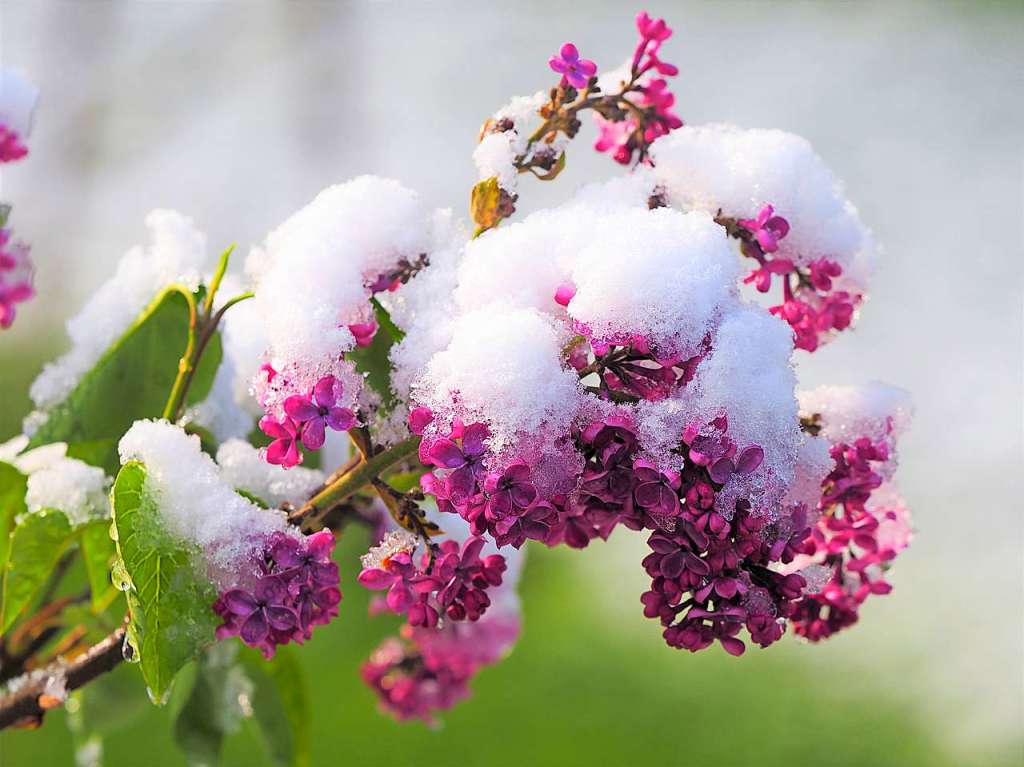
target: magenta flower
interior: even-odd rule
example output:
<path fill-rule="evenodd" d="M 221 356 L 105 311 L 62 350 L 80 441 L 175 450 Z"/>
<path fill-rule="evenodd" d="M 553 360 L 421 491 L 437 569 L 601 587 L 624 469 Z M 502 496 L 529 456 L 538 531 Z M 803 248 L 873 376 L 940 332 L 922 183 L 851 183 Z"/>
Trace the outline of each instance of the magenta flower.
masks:
<path fill-rule="evenodd" d="M 362 679 L 378 696 L 381 709 L 400 721 L 419 719 L 430 724 L 437 724 L 436 712 L 449 709 L 470 695 L 468 681 L 477 668 L 467 675 L 441 664 L 427 664 L 416 645 L 390 637 L 375 650 L 361 670 Z"/>
<path fill-rule="evenodd" d="M 320 531 L 301 541 L 291 536 L 280 534 L 272 538 L 271 553 L 278 569 L 290 578 L 289 589 L 296 594 L 300 587 L 311 587 L 314 591 L 322 588 L 336 586 L 340 577 L 337 564 L 330 559 L 335 543 L 334 536 L 328 531 Z"/>
<path fill-rule="evenodd" d="M 595 75 L 597 68 L 593 61 L 580 58 L 578 50 L 574 44 L 567 42 L 561 47 L 559 55 L 549 58 L 549 65 L 552 70 L 562 75 L 562 84 L 568 83 L 577 89 L 582 89 L 586 87 L 591 77 Z"/>
<path fill-rule="evenodd" d="M 795 269 L 795 265 L 788 259 L 776 258 L 774 259 L 764 259 L 760 267 L 753 271 L 743 280 L 745 284 L 754 283 L 757 290 L 762 293 L 768 292 L 771 286 L 772 276 L 782 276 L 792 273 Z"/>
<path fill-rule="evenodd" d="M 386 604 L 391 611 L 398 614 L 403 614 L 409 610 L 415 600 L 415 595 L 418 591 L 418 579 L 421 574 L 418 570 L 409 551 L 399 551 L 382 562 L 380 567 L 364 568 L 360 573 L 357 579 L 361 585 L 372 590 L 387 590 Z M 430 591 L 434 583 L 428 583 L 426 591 Z"/>
<path fill-rule="evenodd" d="M 560 305 L 564 307 L 568 305 L 576 293 L 576 286 L 571 283 L 562 283 L 557 289 L 554 296 L 554 300 Z"/>
<path fill-rule="evenodd" d="M 595 113 L 595 121 L 599 131 L 599 135 L 594 145 L 594 149 L 600 152 L 610 152 L 614 160 L 620 164 L 627 165 L 631 162 L 633 151 L 631 140 L 637 127 L 636 119 L 629 119 L 618 121 L 608 120 Z"/>
<path fill-rule="evenodd" d="M 266 449 L 266 459 L 268 463 L 290 468 L 302 462 L 302 455 L 298 445 L 300 437 L 300 425 L 287 417 L 280 422 L 268 415 L 259 420 L 259 428 L 267 435 L 274 439 Z"/>
<path fill-rule="evenodd" d="M 27 146 L 21 140 L 18 133 L 4 125 L 0 123 L 0 163 L 6 163 L 18 160 L 26 156 L 28 152 Z"/>
<path fill-rule="evenodd" d="M 408 420 L 409 431 L 414 434 L 421 435 L 427 427 L 433 420 L 433 414 L 430 408 L 420 406 L 415 408 L 409 413 Z"/>
<path fill-rule="evenodd" d="M 788 234 L 790 228 L 786 219 L 780 216 L 774 216 L 774 207 L 770 204 L 765 204 L 754 219 L 740 219 L 737 223 L 752 234 L 757 241 L 764 253 L 774 253 L 778 248 L 778 242 Z"/>
<path fill-rule="evenodd" d="M 810 264 L 810 280 L 815 289 L 824 292 L 830 291 L 833 286 L 833 279 L 839 277 L 842 273 L 842 269 L 838 263 L 824 258 L 814 260 Z"/>
<path fill-rule="evenodd" d="M 19 241 L 11 241 L 11 229 L 0 229 L 0 327 L 7 328 L 12 325 L 16 315 L 16 305 L 32 298 L 36 294 L 33 285 L 33 269 L 29 255 L 29 246 Z"/>
<path fill-rule="evenodd" d="M 636 17 L 636 24 L 640 37 L 635 50 L 632 62 L 632 70 L 639 75 L 655 67 L 661 74 L 674 75 L 678 73 L 677 67 L 660 61 L 657 56 L 661 44 L 671 36 L 673 31 L 667 24 L 664 19 L 653 19 L 645 12 L 640 12 Z"/>
<path fill-rule="evenodd" d="M 480 553 L 485 543 L 482 537 L 473 536 L 467 539 L 460 548 L 456 541 L 448 540 L 441 544 L 441 554 L 435 563 L 433 572 L 427 577 L 436 584 L 438 589 L 436 597 L 439 606 L 451 620 L 459 621 L 463 620 L 476 621 L 483 615 L 490 603 L 486 590 L 501 584 L 506 565 L 504 556 L 496 554 L 481 558 Z"/>
<path fill-rule="evenodd" d="M 664 19 L 652 19 L 646 11 L 641 11 L 635 18 L 637 29 L 643 41 L 652 42 L 658 45 L 672 35 L 673 31 L 667 24 Z"/>
<path fill-rule="evenodd" d="M 297 423 L 301 425 L 301 442 L 308 450 L 317 450 L 324 444 L 326 427 L 339 431 L 346 431 L 355 424 L 355 416 L 351 410 L 336 405 L 342 388 L 341 383 L 331 374 L 320 379 L 314 388 L 311 396 L 293 395 L 285 400 L 283 406 L 286 413 Z"/>
<path fill-rule="evenodd" d="M 370 346 L 378 329 L 376 321 L 372 320 L 368 322 L 349 324 L 347 327 L 354 336 L 357 346 L 362 348 Z"/>

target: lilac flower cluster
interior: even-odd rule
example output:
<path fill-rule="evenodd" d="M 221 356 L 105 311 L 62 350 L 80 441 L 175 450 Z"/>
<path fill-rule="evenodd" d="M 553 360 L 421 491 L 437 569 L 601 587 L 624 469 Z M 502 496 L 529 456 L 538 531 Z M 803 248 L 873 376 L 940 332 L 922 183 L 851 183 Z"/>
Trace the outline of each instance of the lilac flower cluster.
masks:
<path fill-rule="evenodd" d="M 13 239 L 11 230 L 6 226 L 11 207 L 0 204 L 0 329 L 10 328 L 16 318 L 16 306 L 34 297 L 33 266 L 29 256 L 30 248 L 24 242 Z M 0 165 L 23 159 L 28 153 L 26 134 L 31 122 L 37 91 L 19 75 L 5 70 L 0 72 Z M 23 126 L 20 133 L 16 125 Z"/>
<path fill-rule="evenodd" d="M 302 539 L 282 533 L 275 533 L 267 541 L 256 563 L 257 575 L 251 587 L 230 589 L 221 593 L 212 608 L 224 620 L 215 633 L 218 640 L 237 635 L 248 645 L 259 649 L 265 657 L 272 657 L 277 646 L 293 641 L 300 643 L 310 638 L 314 626 L 326 624 L 337 615 L 341 597 L 338 566 L 330 559 L 335 541 L 332 532 L 325 530 Z"/>
<path fill-rule="evenodd" d="M 416 537 L 403 531 L 391 532 L 362 559 L 363 568 L 357 579 L 362 585 L 373 590 L 387 590 L 385 604 L 391 612 L 406 615 L 410 626 L 435 628 L 443 618 L 452 621 L 478 621 L 492 604 L 487 590 L 501 585 L 506 565 L 505 559 L 500 553 L 480 557 L 485 541 L 479 536 L 470 536 L 462 545 L 450 539 L 424 551 L 417 564 L 413 555 L 419 542 Z"/>
<path fill-rule="evenodd" d="M 791 230 L 786 218 L 775 214 L 772 204 L 765 204 L 754 219 L 718 219 L 732 236 L 740 239 L 742 254 L 757 261 L 758 266 L 743 279 L 746 284 L 753 284 L 760 293 L 770 292 L 774 277 L 782 283 L 783 303 L 769 307 L 771 312 L 784 320 L 793 328 L 796 347 L 813 353 L 830 334 L 850 328 L 856 309 L 863 299 L 861 294 L 835 288 L 835 281 L 843 275 L 843 268 L 834 260 L 824 257 L 812 260 L 806 268 L 798 267 L 792 259 L 771 256 L 779 250 L 779 243 Z"/>
<path fill-rule="evenodd" d="M 500 472 L 488 472 L 485 457 L 486 429 L 481 423 L 455 430 L 454 436 L 436 439 L 424 449 L 426 461 L 442 470 L 423 477 L 423 488 L 436 496 L 440 510 L 461 515 L 477 535 L 489 534 L 501 545 L 521 546 L 527 538 L 581 549 L 597 538 L 607 539 L 616 527 L 654 531 L 647 542 L 653 551 L 642 563 L 652 579 L 651 589 L 642 596 L 646 616 L 661 619 L 667 644 L 697 652 L 718 640 L 729 653 L 742 654 L 745 644 L 736 636 L 743 627 L 762 648 L 779 639 L 807 582 L 797 573 L 786 574 L 768 569 L 774 563 L 790 563 L 811 530 L 806 512 L 795 513 L 782 524 L 770 524 L 768 514 L 756 512 L 747 498 L 737 501 L 731 515 L 716 510 L 716 495 L 727 483 L 757 471 L 765 457 L 761 445 L 738 446 L 728 433 L 728 418 L 722 415 L 708 424 L 692 423 L 683 432 L 679 449 L 684 460 L 682 471 L 663 470 L 642 457 L 636 433 L 624 417 L 595 422 L 575 435 L 575 444 L 585 461 L 574 492 L 541 498 L 527 463 L 515 462 Z"/>
<path fill-rule="evenodd" d="M 448 623 L 442 629 L 403 627 L 401 638 L 389 638 L 376 649 L 362 669 L 363 679 L 378 696 L 381 709 L 401 721 L 419 719 L 429 724 L 435 724 L 437 712 L 449 709 L 469 695 L 469 682 L 481 669 L 498 661 L 516 639 L 520 629 L 518 620 L 511 616 L 503 616 L 472 623 Z"/>
<path fill-rule="evenodd" d="M 594 112 L 600 134 L 594 146 L 597 151 L 610 153 L 615 161 L 626 166 L 632 162 L 634 154 L 638 153 L 641 160 L 646 159 L 646 148 L 658 138 L 682 126 L 683 122 L 672 110 L 675 104 L 675 96 L 668 89 L 668 82 L 663 77 L 678 75 L 677 66 L 659 59 L 660 45 L 673 34 L 664 19 L 652 19 L 645 11 L 636 16 L 636 24 L 640 37 L 630 64 L 629 79 L 634 88 L 627 98 L 633 106 L 623 114 L 612 117 L 608 113 Z"/>
<path fill-rule="evenodd" d="M 11 229 L 0 228 L 0 328 L 7 328 L 11 326 L 16 316 L 16 305 L 32 298 L 35 294 L 33 283 L 33 269 L 29 254 L 29 245 L 13 239 Z"/>
<path fill-rule="evenodd" d="M 879 493 L 885 484 L 880 469 L 890 458 L 891 446 L 887 440 L 860 437 L 852 441 L 834 444 L 829 450 L 835 465 L 824 481 L 821 503 L 821 516 L 812 533 L 799 547 L 800 566 L 817 565 L 831 569 L 831 576 L 822 588 L 804 597 L 797 606 L 793 621 L 796 633 L 813 641 L 823 639 L 858 622 L 860 605 L 870 596 L 888 594 L 892 588 L 885 578 L 885 573 L 892 561 L 910 542 L 911 532 L 908 511 L 893 489 L 887 487 Z"/>

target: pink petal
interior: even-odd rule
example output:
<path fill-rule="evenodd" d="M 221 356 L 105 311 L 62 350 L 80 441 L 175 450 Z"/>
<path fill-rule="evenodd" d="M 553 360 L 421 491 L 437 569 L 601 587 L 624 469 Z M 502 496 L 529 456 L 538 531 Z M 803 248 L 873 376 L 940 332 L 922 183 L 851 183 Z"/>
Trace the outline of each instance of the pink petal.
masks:
<path fill-rule="evenodd" d="M 465 458 L 461 449 L 450 440 L 442 438 L 431 445 L 428 451 L 428 456 L 435 465 L 444 468 L 455 468 L 465 464 Z"/>
<path fill-rule="evenodd" d="M 302 431 L 302 444 L 309 450 L 318 450 L 323 446 L 325 439 L 325 419 L 316 417 L 306 423 Z"/>
<path fill-rule="evenodd" d="M 744 475 L 748 474 L 756 470 L 762 464 L 764 457 L 764 450 L 759 446 L 753 445 L 746 448 L 737 456 L 735 468 L 736 473 Z"/>
<path fill-rule="evenodd" d="M 318 408 L 311 402 L 309 398 L 299 395 L 293 395 L 284 400 L 283 407 L 286 413 L 292 418 L 300 422 L 308 421 L 318 415 Z"/>
<path fill-rule="evenodd" d="M 234 614 L 247 616 L 257 609 L 258 604 L 252 595 L 240 589 L 235 589 L 225 592 L 222 596 L 222 600 L 226 607 Z"/>
<path fill-rule="evenodd" d="M 392 585 L 388 592 L 386 600 L 388 606 L 394 613 L 403 613 L 407 611 L 413 600 L 413 595 L 409 588 L 402 582 L 398 581 Z"/>
<path fill-rule="evenodd" d="M 269 629 L 268 624 L 262 610 L 256 610 L 250 616 L 242 625 L 240 631 L 241 638 L 249 645 L 255 645 L 263 641 L 267 636 Z"/>
<path fill-rule="evenodd" d="M 579 58 L 579 53 L 577 48 L 572 42 L 567 42 L 560 48 L 560 55 L 563 60 L 568 63 L 571 64 L 575 63 Z"/>
<path fill-rule="evenodd" d="M 385 570 L 376 568 L 361 571 L 357 578 L 358 582 L 365 587 L 374 590 L 379 590 L 389 588 L 396 580 L 398 576 Z"/>
<path fill-rule="evenodd" d="M 347 408 L 333 407 L 329 411 L 325 419 L 328 425 L 335 431 L 346 431 L 352 428 L 356 420 L 354 413 Z"/>
<path fill-rule="evenodd" d="M 314 388 L 313 397 L 317 405 L 321 407 L 331 407 L 337 400 L 337 394 L 335 390 L 337 381 L 334 376 L 329 375 L 320 379 Z"/>

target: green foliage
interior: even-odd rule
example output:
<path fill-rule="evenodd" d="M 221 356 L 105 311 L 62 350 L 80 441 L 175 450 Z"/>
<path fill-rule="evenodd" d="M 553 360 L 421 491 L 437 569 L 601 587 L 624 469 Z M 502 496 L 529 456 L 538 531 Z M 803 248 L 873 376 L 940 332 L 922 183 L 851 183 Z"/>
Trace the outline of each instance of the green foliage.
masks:
<path fill-rule="evenodd" d="M 89 584 L 93 608 L 98 612 L 104 608 L 109 593 L 113 588 L 110 575 L 112 563 L 116 553 L 114 543 L 110 536 L 111 520 L 102 519 L 89 522 L 81 527 L 78 532 L 82 556 Z"/>
<path fill-rule="evenodd" d="M 165 701 L 175 674 L 205 646 L 212 642 L 216 619 L 210 608 L 215 598 L 211 584 L 204 579 L 197 578 L 190 553 L 163 528 L 156 503 L 145 487 L 146 469 L 140 462 L 129 462 L 119 472 L 113 488 L 113 514 L 117 540 L 118 561 L 115 570 L 115 581 L 126 591 L 130 615 L 128 630 L 129 640 L 135 651 L 152 700 L 160 705 Z"/>
<path fill-rule="evenodd" d="M 16 526 L 11 536 L 3 570 L 3 595 L 0 610 L 0 633 L 6 632 L 18 615 L 37 595 L 49 578 L 72 538 L 71 526 L 64 512 L 50 509 L 26 515 Z"/>
<path fill-rule="evenodd" d="M 0 568 L 6 561 L 10 535 L 14 528 L 15 517 L 28 511 L 24 500 L 27 487 L 27 477 L 9 464 L 0 462 Z"/>
<path fill-rule="evenodd" d="M 290 647 L 279 647 L 274 658 L 268 661 L 256 651 L 234 642 L 221 642 L 202 654 L 197 664 L 186 669 L 173 696 L 173 737 L 192 767 L 211 767 L 220 763 L 225 738 L 239 729 L 243 721 L 256 730 L 271 762 L 279 767 L 309 767 L 310 709 L 304 674 Z"/>
<path fill-rule="evenodd" d="M 28 448 L 59 441 L 73 444 L 87 462 L 104 467 L 109 474 L 115 474 L 118 465 L 116 443 L 135 420 L 161 416 L 177 374 L 179 362 L 187 346 L 189 329 L 189 300 L 181 287 L 170 287 L 161 292 L 128 329 L 104 354 L 92 369 L 86 373 L 67 397 L 48 412 L 46 419 L 33 436 Z M 199 402 L 207 396 L 222 356 L 221 338 L 216 334 L 207 346 L 193 379 L 188 398 L 189 403 Z M 79 443 L 91 443 L 88 448 Z"/>
<path fill-rule="evenodd" d="M 311 735 L 311 712 L 306 678 L 296 656 L 290 647 L 279 647 L 273 659 L 268 661 L 251 648 L 244 648 L 239 655 L 239 659 L 253 685 L 251 699 L 254 718 L 273 763 L 279 767 L 307 767 L 310 763 Z"/>
<path fill-rule="evenodd" d="M 92 466 L 103 468 L 108 475 L 113 475 L 117 469 L 117 447 L 118 439 L 112 438 L 75 443 L 70 443 L 67 447 L 66 457 L 76 459 Z"/>
<path fill-rule="evenodd" d="M 368 347 L 358 347 L 347 353 L 347 358 L 353 361 L 357 370 L 365 376 L 367 384 L 381 396 L 383 410 L 390 411 L 395 402 L 395 395 L 391 388 L 391 366 L 389 355 L 392 346 L 403 337 L 402 331 L 395 325 L 387 311 L 376 299 L 371 299 L 379 329 Z"/>
<path fill-rule="evenodd" d="M 243 718 L 249 714 L 247 706 L 253 685 L 236 662 L 237 644 L 224 642 L 211 648 L 200 657 L 188 697 L 174 718 L 173 731 L 174 740 L 187 757 L 191 767 L 212 767 L 219 763 L 224 738 L 238 729 Z"/>

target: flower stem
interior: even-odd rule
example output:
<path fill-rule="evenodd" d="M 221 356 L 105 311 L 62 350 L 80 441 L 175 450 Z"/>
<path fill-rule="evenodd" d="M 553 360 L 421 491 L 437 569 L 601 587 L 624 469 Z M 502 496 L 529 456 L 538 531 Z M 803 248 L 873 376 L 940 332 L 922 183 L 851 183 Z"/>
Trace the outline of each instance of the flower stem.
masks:
<path fill-rule="evenodd" d="M 196 332 L 198 320 L 197 309 L 193 295 L 185 289 L 180 289 L 181 294 L 186 298 L 189 310 L 189 322 L 186 349 L 178 364 L 178 372 L 163 412 L 162 417 L 169 421 L 175 421 L 184 400 L 187 385 L 186 381 L 190 379 L 190 372 L 193 368 L 195 362 L 193 358 L 195 350 Z"/>
<path fill-rule="evenodd" d="M 235 248 L 233 243 L 221 254 L 216 269 L 208 287 L 207 295 L 204 304 L 204 315 L 208 318 L 211 314 L 214 300 L 228 265 L 229 259 Z"/>
<path fill-rule="evenodd" d="M 371 483 L 388 469 L 415 453 L 421 440 L 420 436 L 414 436 L 357 464 L 354 468 L 337 479 L 311 498 L 300 508 L 289 515 L 289 521 L 302 527 L 304 531 L 313 531 L 320 526 L 324 517 L 331 509 Z"/>

